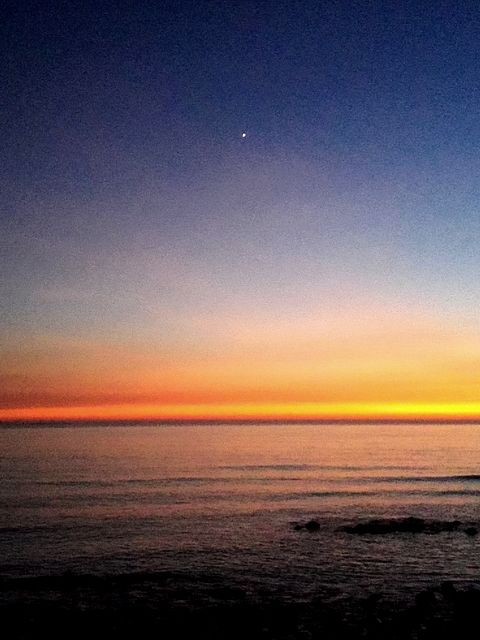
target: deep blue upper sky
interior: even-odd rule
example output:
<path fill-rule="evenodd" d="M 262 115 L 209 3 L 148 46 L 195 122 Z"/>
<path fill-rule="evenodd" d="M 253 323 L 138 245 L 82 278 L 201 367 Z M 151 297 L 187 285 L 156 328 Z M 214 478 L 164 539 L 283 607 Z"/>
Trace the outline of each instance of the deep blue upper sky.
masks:
<path fill-rule="evenodd" d="M 136 2 L 130 4 L 110 2 L 14 2 L 2 23 L 2 179 L 15 194 L 18 187 L 63 191 L 79 197 L 91 197 L 149 170 L 165 176 L 198 171 L 198 166 L 213 163 L 238 144 L 240 131 L 247 130 L 259 152 L 273 149 L 298 153 L 313 162 L 329 154 L 352 154 L 352 159 L 368 163 L 372 170 L 389 173 L 391 168 L 434 162 L 442 153 L 473 160 L 479 131 L 480 15 L 475 2 L 276 2 Z"/>

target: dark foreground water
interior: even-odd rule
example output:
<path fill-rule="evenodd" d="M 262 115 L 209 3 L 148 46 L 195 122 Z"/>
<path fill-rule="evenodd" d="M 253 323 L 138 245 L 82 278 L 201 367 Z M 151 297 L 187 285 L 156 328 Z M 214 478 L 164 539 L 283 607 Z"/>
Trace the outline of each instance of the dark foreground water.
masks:
<path fill-rule="evenodd" d="M 406 602 L 421 590 L 448 580 L 461 590 L 480 581 L 480 536 L 467 536 L 461 531 L 428 534 L 352 535 L 338 528 L 376 517 L 412 516 L 477 524 L 480 519 L 480 428 L 476 426 L 349 425 L 87 426 L 0 429 L 0 574 L 10 590 L 27 576 L 48 581 L 50 592 L 63 592 L 65 585 L 52 585 L 53 577 L 70 572 L 86 581 L 107 575 L 109 580 L 134 580 L 137 595 L 154 580 L 164 599 L 186 602 L 194 589 L 196 602 L 228 600 L 226 588 L 253 597 L 281 598 L 283 602 L 303 603 L 315 598 L 363 598 L 380 593 L 387 601 Z M 294 524 L 314 518 L 321 524 L 318 532 L 295 531 Z M 35 584 L 24 580 L 22 589 Z"/>

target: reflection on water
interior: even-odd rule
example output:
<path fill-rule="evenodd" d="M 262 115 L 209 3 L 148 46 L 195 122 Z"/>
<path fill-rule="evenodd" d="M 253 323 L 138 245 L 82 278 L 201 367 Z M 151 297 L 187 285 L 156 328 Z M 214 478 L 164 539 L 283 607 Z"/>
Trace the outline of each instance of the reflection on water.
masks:
<path fill-rule="evenodd" d="M 480 491 L 480 432 L 478 426 L 413 425 L 305 425 L 133 426 L 0 429 L 0 555 L 4 560 L 0 572 L 11 575 L 60 572 L 69 569 L 94 572 L 173 569 L 187 571 L 211 571 L 229 575 L 233 581 L 266 583 L 271 588 L 306 591 L 334 585 L 345 590 L 368 590 L 374 585 L 388 591 L 445 578 L 467 580 L 479 576 L 478 541 L 455 532 L 429 536 L 356 537 L 337 531 L 341 524 L 378 516 L 414 516 L 477 521 Z M 292 521 L 315 516 L 322 526 L 316 534 L 294 531 Z"/>

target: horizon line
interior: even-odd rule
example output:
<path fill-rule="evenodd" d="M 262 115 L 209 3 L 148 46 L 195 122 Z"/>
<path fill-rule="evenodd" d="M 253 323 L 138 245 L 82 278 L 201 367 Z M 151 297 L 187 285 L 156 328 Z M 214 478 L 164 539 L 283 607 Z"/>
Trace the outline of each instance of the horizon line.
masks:
<path fill-rule="evenodd" d="M 142 421 L 172 423 L 189 421 L 193 423 L 204 422 L 308 422 L 329 423 L 338 421 L 349 422 L 399 422 L 412 421 L 416 423 L 424 421 L 435 422 L 480 422 L 480 402 L 398 402 L 274 402 L 224 403 L 141 404 L 91 405 L 12 407 L 0 407 L 0 423 L 5 422 L 36 423 L 41 422 L 138 422 Z"/>
<path fill-rule="evenodd" d="M 407 418 L 403 419 L 399 417 L 371 418 L 286 418 L 232 418 L 222 419 L 200 418 L 196 419 L 186 418 L 171 418 L 165 419 L 145 418 L 135 419 L 121 418 L 107 419 L 103 418 L 77 419 L 0 419 L 0 427 L 35 427 L 79 425 L 80 426 L 127 426 L 131 425 L 160 426 L 189 426 L 254 425 L 300 425 L 304 424 L 324 426 L 349 425 L 439 425 L 480 425 L 480 416 L 468 418 L 443 417 L 427 418 Z"/>

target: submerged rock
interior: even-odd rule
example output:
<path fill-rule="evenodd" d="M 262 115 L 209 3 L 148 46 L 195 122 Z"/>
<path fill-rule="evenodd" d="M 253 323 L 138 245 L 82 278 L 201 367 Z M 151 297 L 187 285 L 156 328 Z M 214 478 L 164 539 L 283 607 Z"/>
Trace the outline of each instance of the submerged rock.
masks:
<path fill-rule="evenodd" d="M 320 523 L 316 520 L 312 519 L 303 524 L 301 523 L 295 523 L 294 528 L 294 530 L 298 531 L 304 529 L 310 532 L 314 532 L 319 530 L 320 528 Z"/>
<path fill-rule="evenodd" d="M 313 532 L 313 531 L 317 531 L 320 529 L 320 525 L 318 521 L 314 520 L 309 520 L 305 525 L 305 530 Z"/>
<path fill-rule="evenodd" d="M 458 530 L 462 523 L 459 520 L 449 521 L 426 520 L 422 518 L 412 517 L 405 518 L 375 519 L 353 525 L 347 525 L 338 529 L 347 533 L 361 535 L 368 534 L 381 535 L 393 533 L 420 533 L 435 534 L 443 532 L 450 532 Z M 473 533 L 468 535 L 474 535 Z"/>

